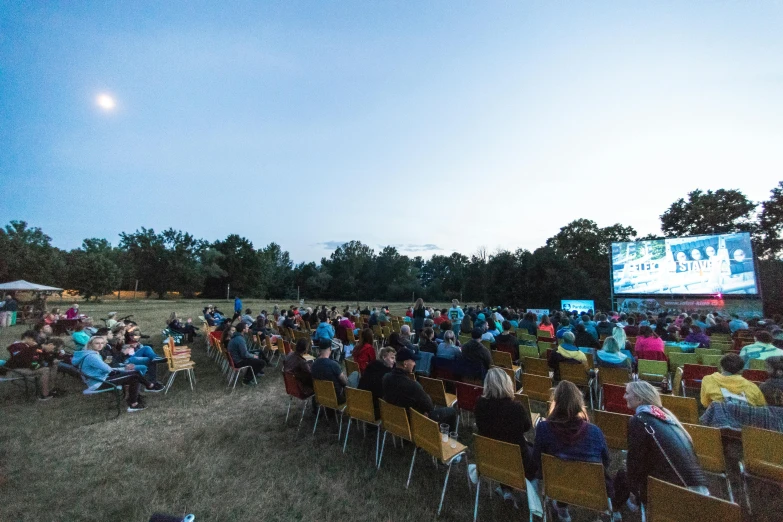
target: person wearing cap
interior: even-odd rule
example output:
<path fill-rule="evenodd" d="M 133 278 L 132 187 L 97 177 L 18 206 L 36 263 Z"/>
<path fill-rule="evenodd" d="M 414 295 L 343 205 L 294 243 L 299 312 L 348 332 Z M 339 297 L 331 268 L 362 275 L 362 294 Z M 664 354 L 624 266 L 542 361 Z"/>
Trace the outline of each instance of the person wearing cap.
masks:
<path fill-rule="evenodd" d="M 468 361 L 478 362 L 482 364 L 485 372 L 489 369 L 492 364 L 492 358 L 489 351 L 480 341 L 484 332 L 482 327 L 475 327 L 472 331 L 471 336 L 471 340 L 465 343 L 461 348 L 463 358 Z"/>
<path fill-rule="evenodd" d="M 106 321 L 106 327 L 110 329 L 119 322 L 115 319 L 115 318 L 118 312 L 114 311 L 108 313 L 108 317 Z"/>
<path fill-rule="evenodd" d="M 331 358 L 331 341 L 322 339 L 319 343 L 319 354 L 317 359 L 312 363 L 311 372 L 313 380 L 325 380 L 333 383 L 338 401 L 342 405 L 345 401 L 345 394 L 344 390 L 347 385 L 355 389 L 358 385 L 359 379 L 359 372 L 353 372 L 348 378 L 343 371 L 342 367 L 338 362 Z"/>
<path fill-rule="evenodd" d="M 404 408 L 411 408 L 437 422 L 448 424 L 451 432 L 455 430 L 457 423 L 457 414 L 455 409 L 450 407 L 434 407 L 432 400 L 419 383 L 413 380 L 409 376 L 414 370 L 416 364 L 413 353 L 406 348 L 400 348 L 396 354 L 396 364 L 394 369 L 383 377 L 383 399 L 390 404 Z"/>

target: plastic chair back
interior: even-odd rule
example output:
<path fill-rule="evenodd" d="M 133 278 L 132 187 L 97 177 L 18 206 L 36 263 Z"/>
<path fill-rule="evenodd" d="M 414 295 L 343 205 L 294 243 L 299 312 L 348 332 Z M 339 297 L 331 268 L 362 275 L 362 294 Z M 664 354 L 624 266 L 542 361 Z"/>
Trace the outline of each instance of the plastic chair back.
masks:
<path fill-rule="evenodd" d="M 688 365 L 698 365 L 699 360 L 699 356 L 694 353 L 673 353 L 669 355 L 669 371 L 674 372 L 677 367 L 683 367 L 687 364 Z"/>
<path fill-rule="evenodd" d="M 530 399 L 528 395 L 521 393 L 514 393 L 514 399 L 519 402 L 520 402 L 525 410 L 529 414 L 531 419 L 531 423 L 535 426 L 537 420 L 539 419 L 540 415 L 532 412 L 530 403 Z"/>
<path fill-rule="evenodd" d="M 350 359 L 345 359 L 344 362 L 345 362 L 346 372 L 347 375 L 351 375 L 354 371 L 357 372 L 361 373 L 358 365 L 354 360 Z"/>
<path fill-rule="evenodd" d="M 512 357 L 509 353 L 505 351 L 493 350 L 491 352 L 493 364 L 496 366 L 509 369 L 513 368 L 513 362 Z"/>
<path fill-rule="evenodd" d="M 430 378 L 419 375 L 418 380 L 424 390 L 430 397 L 433 401 L 434 404 L 441 406 L 448 406 L 446 396 L 445 388 L 442 380 Z"/>
<path fill-rule="evenodd" d="M 541 454 L 544 489 L 544 494 L 549 498 L 602 513 L 610 512 L 605 480 L 603 464 L 577 461 L 568 461 L 546 454 Z"/>
<path fill-rule="evenodd" d="M 740 505 L 714 497 L 699 494 L 682 487 L 659 480 L 649 476 L 648 481 L 648 503 L 646 513 L 648 522 L 688 522 L 706 520 L 718 520 L 722 522 L 742 522 Z"/>
<path fill-rule="evenodd" d="M 602 393 L 604 404 L 604 410 L 610 412 L 627 415 L 633 415 L 636 413 L 627 407 L 627 403 L 624 398 L 625 390 L 624 386 L 605 384 L 602 387 Z"/>
<path fill-rule="evenodd" d="M 550 331 L 547 330 L 537 329 L 537 337 L 542 338 L 551 338 L 553 337 Z"/>
<path fill-rule="evenodd" d="M 554 343 L 546 341 L 538 341 L 537 343 L 539 355 L 541 358 L 541 354 L 545 354 L 547 350 L 554 349 L 558 348 L 557 347 L 556 343 Z"/>
<path fill-rule="evenodd" d="M 756 476 L 783 483 L 783 433 L 748 426 L 744 426 L 742 430 L 743 462 L 746 470 Z"/>
<path fill-rule="evenodd" d="M 749 369 L 743 370 L 742 375 L 746 379 L 755 383 L 761 383 L 766 381 L 768 377 L 768 373 L 764 370 Z"/>
<path fill-rule="evenodd" d="M 465 383 L 456 382 L 457 407 L 461 410 L 473 412 L 478 399 L 483 393 L 483 387 L 473 385 Z"/>
<path fill-rule="evenodd" d="M 696 354 L 699 356 L 699 364 L 703 364 L 703 357 L 706 355 L 720 355 L 722 354 L 721 350 L 712 348 L 696 348 L 694 352 Z"/>
<path fill-rule="evenodd" d="M 314 379 L 313 384 L 316 400 L 321 406 L 335 410 L 340 408 L 336 394 L 336 390 L 332 381 Z"/>
<path fill-rule="evenodd" d="M 690 435 L 693 442 L 693 447 L 698 459 L 699 463 L 704 470 L 709 472 L 721 474 L 726 472 L 726 464 L 724 455 L 720 429 L 706 426 L 684 423 L 683 426 Z"/>
<path fill-rule="evenodd" d="M 546 360 L 538 358 L 525 357 L 523 360 L 524 372 L 528 374 L 538 375 L 542 376 L 549 377 L 550 369 Z"/>
<path fill-rule="evenodd" d="M 598 381 L 600 386 L 605 383 L 619 385 L 624 385 L 632 380 L 628 370 L 624 368 L 599 368 L 598 373 Z"/>
<path fill-rule="evenodd" d="M 567 380 L 579 386 L 588 386 L 589 378 L 584 366 L 580 363 L 575 363 L 561 362 L 558 366 L 561 380 Z"/>
<path fill-rule="evenodd" d="M 551 399 L 552 378 L 526 373 L 522 375 L 523 391 L 531 399 L 543 402 L 547 402 Z"/>
<path fill-rule="evenodd" d="M 357 389 L 355 388 L 345 387 L 346 401 L 346 413 L 352 418 L 366 422 L 373 423 L 377 422 L 374 406 L 372 393 L 370 391 Z"/>
<path fill-rule="evenodd" d="M 705 376 L 710 375 L 716 372 L 716 368 L 712 366 L 708 366 L 697 364 L 685 364 L 683 367 L 683 380 L 686 386 L 700 388 L 701 382 Z"/>
<path fill-rule="evenodd" d="M 421 414 L 413 409 L 410 409 L 410 417 L 411 431 L 414 444 L 436 458 L 444 460 L 443 444 L 438 423 Z"/>
<path fill-rule="evenodd" d="M 766 371 L 766 360 L 760 359 L 751 359 L 749 363 L 749 369 L 754 370 L 759 370 Z"/>
<path fill-rule="evenodd" d="M 523 344 L 519 346 L 518 350 L 519 352 L 519 359 L 530 358 L 539 359 L 539 354 L 537 346 L 532 346 Z"/>
<path fill-rule="evenodd" d="M 641 359 L 638 362 L 638 374 L 640 379 L 651 381 L 661 381 L 668 373 L 668 363 L 665 361 L 660 361 Z"/>
<path fill-rule="evenodd" d="M 392 405 L 382 399 L 378 399 L 383 429 L 396 436 L 408 441 L 412 441 L 411 429 L 407 413 L 405 408 Z"/>
<path fill-rule="evenodd" d="M 628 423 L 631 417 L 630 415 L 608 412 L 609 411 L 594 410 L 593 417 L 594 424 L 600 428 L 604 435 L 609 448 L 628 451 Z"/>
<path fill-rule="evenodd" d="M 723 354 L 719 354 L 715 355 L 711 354 L 705 354 L 701 356 L 701 364 L 707 366 L 718 367 L 720 360 L 723 356 Z M 751 367 L 753 366 L 751 360 Z"/>
<path fill-rule="evenodd" d="M 525 481 L 524 468 L 519 444 L 513 444 L 477 435 L 473 435 L 475 463 L 480 477 L 495 481 L 518 490 L 525 490 L 526 485 Z"/>
<path fill-rule="evenodd" d="M 310 396 L 303 393 L 296 378 L 294 374 L 290 372 L 283 372 L 286 394 L 297 398 L 302 400 L 306 400 Z"/>
<path fill-rule="evenodd" d="M 698 409 L 698 405 L 696 399 L 676 396 L 672 395 L 661 395 L 661 399 L 663 407 L 669 410 L 683 423 L 697 424 L 699 422 Z"/>
<path fill-rule="evenodd" d="M 710 344 L 711 348 L 719 350 L 723 353 L 730 351 L 733 347 L 732 343 L 730 342 L 711 342 Z"/>

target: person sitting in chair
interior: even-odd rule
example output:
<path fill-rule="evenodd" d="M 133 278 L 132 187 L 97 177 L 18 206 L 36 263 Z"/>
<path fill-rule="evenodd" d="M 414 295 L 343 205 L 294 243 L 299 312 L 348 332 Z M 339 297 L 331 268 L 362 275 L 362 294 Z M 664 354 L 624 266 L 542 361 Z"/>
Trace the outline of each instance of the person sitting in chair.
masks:
<path fill-rule="evenodd" d="M 313 393 L 313 379 L 311 369 L 311 362 L 307 361 L 304 356 L 309 348 L 309 340 L 300 338 L 297 342 L 294 350 L 286 356 L 283 367 L 285 372 L 293 374 L 299 385 L 300 389 L 304 394 L 309 395 Z"/>
<path fill-rule="evenodd" d="M 240 321 L 235 327 L 235 331 L 228 344 L 227 350 L 233 362 L 235 367 L 240 368 L 249 366 L 253 374 L 246 370 L 243 384 L 248 385 L 256 384 L 253 375 L 254 373 L 256 377 L 265 375 L 263 369 L 265 365 L 264 361 L 259 359 L 259 355 L 253 355 L 248 351 L 244 333 L 247 329 L 246 323 Z"/>
<path fill-rule="evenodd" d="M 723 402 L 727 399 L 732 400 L 739 400 L 747 403 L 752 406 L 765 406 L 766 402 L 762 393 L 756 384 L 742 377 L 741 373 L 744 367 L 744 362 L 740 356 L 735 353 L 728 353 L 719 360 L 720 371 L 706 376 L 702 379 L 701 396 L 701 403 L 705 408 L 709 406 L 711 402 Z"/>
<path fill-rule="evenodd" d="M 318 357 L 312 364 L 311 372 L 313 379 L 329 381 L 333 383 L 338 401 L 341 404 L 345 402 L 345 398 L 344 387 L 349 386 L 356 388 L 359 380 L 359 376 L 358 372 L 353 372 L 350 377 L 346 377 L 345 372 L 343 372 L 342 367 L 338 362 L 331 358 L 331 341 L 322 341 L 319 345 L 319 353 Z"/>

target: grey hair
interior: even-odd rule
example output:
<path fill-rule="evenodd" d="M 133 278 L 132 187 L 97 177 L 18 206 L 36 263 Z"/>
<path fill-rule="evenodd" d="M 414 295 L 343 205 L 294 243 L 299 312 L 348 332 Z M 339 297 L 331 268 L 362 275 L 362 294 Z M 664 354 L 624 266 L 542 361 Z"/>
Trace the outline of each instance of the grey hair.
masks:
<path fill-rule="evenodd" d="M 571 332 L 569 331 L 564 333 L 562 337 L 564 341 L 572 345 L 575 341 L 575 335 Z"/>

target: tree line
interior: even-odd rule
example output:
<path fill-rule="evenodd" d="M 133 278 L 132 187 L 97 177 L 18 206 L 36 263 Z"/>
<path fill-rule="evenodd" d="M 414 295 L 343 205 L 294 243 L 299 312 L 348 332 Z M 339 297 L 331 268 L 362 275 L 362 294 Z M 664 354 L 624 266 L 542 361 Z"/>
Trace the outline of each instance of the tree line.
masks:
<path fill-rule="evenodd" d="M 213 242 L 198 239 L 186 232 L 170 229 L 159 232 L 144 227 L 131 233 L 122 232 L 117 246 L 102 238 L 85 239 L 81 247 L 67 251 L 52 246 L 50 236 L 23 221 L 11 221 L 0 233 L 0 282 L 21 279 L 77 290 L 85 299 L 95 298 L 120 290 L 133 290 L 137 280 L 141 293 L 162 298 L 167 292 L 178 292 L 185 297 L 225 298 L 228 285 L 232 294 L 250 298 L 289 299 L 296 298 L 356 301 L 378 300 L 407 301 L 418 296 L 430 301 L 462 300 L 504 304 L 532 308 L 558 308 L 561 298 L 593 298 L 599 308 L 610 308 L 610 242 L 652 239 L 660 236 L 638 237 L 635 228 L 619 224 L 603 227 L 588 219 L 578 219 L 566 225 L 544 245 L 532 251 L 524 249 L 489 253 L 484 247 L 471 254 L 434 255 L 429 259 L 406 256 L 390 245 L 377 251 L 355 239 L 342 245 L 319 262 L 293 263 L 288 252 L 274 242 L 257 249 L 249 239 L 233 234 Z M 694 191 L 673 203 L 660 217 L 663 237 L 750 231 L 759 265 L 759 277 L 768 314 L 782 311 L 783 251 L 783 181 L 771 191 L 769 200 L 757 203 L 749 200 L 740 190 Z"/>

